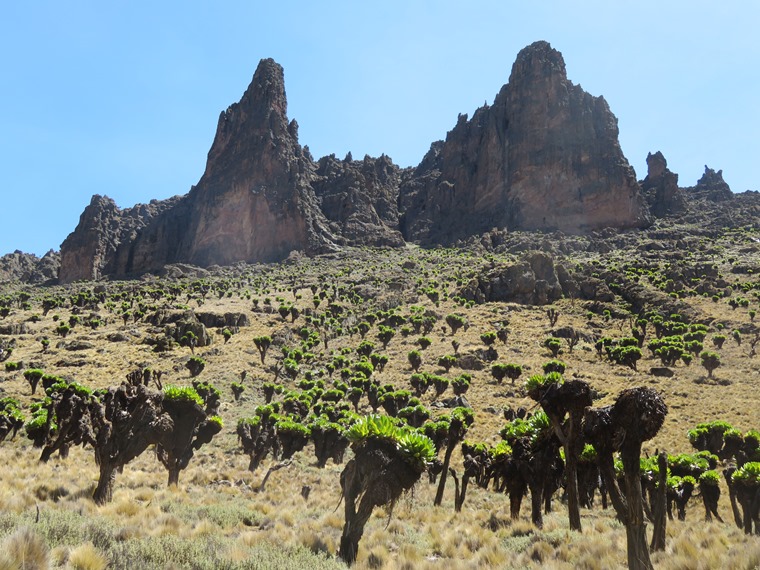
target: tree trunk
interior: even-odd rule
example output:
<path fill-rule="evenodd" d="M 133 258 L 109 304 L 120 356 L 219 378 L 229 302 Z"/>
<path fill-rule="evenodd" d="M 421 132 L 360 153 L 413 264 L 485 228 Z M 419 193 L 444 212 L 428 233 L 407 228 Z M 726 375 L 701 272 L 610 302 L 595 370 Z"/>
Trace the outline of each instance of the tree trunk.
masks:
<path fill-rule="evenodd" d="M 364 493 L 357 512 L 356 507 L 356 499 L 361 489 L 361 482 L 355 479 L 356 464 L 352 466 L 348 465 L 344 472 L 346 484 L 344 489 L 345 507 L 345 522 L 340 542 L 340 547 L 338 555 L 348 566 L 356 561 L 359 543 L 363 535 L 364 528 L 371 515 L 374 506 L 368 494 Z"/>
<path fill-rule="evenodd" d="M 578 459 L 571 443 L 565 451 L 566 471 L 565 470 L 567 497 L 567 514 L 570 521 L 570 529 L 582 532 L 581 521 L 580 502 L 578 496 Z"/>
<path fill-rule="evenodd" d="M 653 534 L 650 547 L 652 551 L 665 550 L 666 542 L 666 520 L 667 484 L 667 454 L 661 452 L 658 457 L 658 485 L 653 495 L 654 502 L 653 509 Z"/>
<path fill-rule="evenodd" d="M 455 441 L 450 441 L 447 447 L 445 454 L 439 483 L 433 506 L 440 506 L 442 502 L 450 461 L 455 445 Z"/>
<path fill-rule="evenodd" d="M 101 463 L 100 468 L 100 474 L 97 486 L 92 497 L 97 505 L 104 505 L 112 500 L 113 488 L 117 466 L 115 465 L 105 463 Z"/>
<path fill-rule="evenodd" d="M 603 479 L 606 491 L 609 495 L 611 501 L 620 521 L 625 524 L 628 511 L 627 502 L 622 496 L 618 487 L 614 467 L 614 461 L 612 453 L 599 450 L 598 457 L 600 472 Z"/>
<path fill-rule="evenodd" d="M 737 503 L 736 490 L 733 484 L 729 482 L 730 476 L 725 478 L 728 484 L 730 502 L 736 525 L 740 529 L 744 528 L 743 519 L 741 514 Z"/>
<path fill-rule="evenodd" d="M 174 466 L 168 468 L 168 487 L 176 487 L 178 486 L 180 471 L 182 470 L 178 466 L 174 465 Z"/>
<path fill-rule="evenodd" d="M 716 484 L 715 486 L 711 485 L 701 484 L 700 489 L 705 510 L 705 521 L 712 522 L 713 514 L 719 522 L 724 523 L 717 510 L 720 497 L 720 488 Z"/>
<path fill-rule="evenodd" d="M 737 489 L 737 495 L 738 501 L 741 506 L 743 514 L 743 527 L 745 534 L 750 535 L 752 534 L 754 513 L 753 512 L 753 501 L 754 497 L 752 491 L 748 489 Z"/>
<path fill-rule="evenodd" d="M 462 482 L 461 491 L 459 495 L 458 499 L 455 505 L 455 511 L 460 513 L 464 502 L 468 485 L 469 480 L 469 476 L 466 472 L 462 478 Z"/>
<path fill-rule="evenodd" d="M 508 489 L 510 506 L 510 516 L 512 520 L 518 520 L 522 501 L 527 489 L 527 485 L 521 478 L 508 485 Z"/>
<path fill-rule="evenodd" d="M 579 507 L 579 496 L 577 472 L 578 458 L 577 440 L 582 418 L 582 414 L 570 412 L 568 434 L 565 442 L 566 478 L 566 486 L 569 524 L 571 529 L 582 533 L 582 528 Z"/>
<path fill-rule="evenodd" d="M 621 456 L 624 467 L 626 490 L 626 500 L 628 507 L 626 526 L 628 561 L 629 570 L 654 570 L 649 554 L 644 517 L 643 500 L 640 479 L 640 464 L 641 446 L 640 442 L 628 441 L 621 450 Z"/>
<path fill-rule="evenodd" d="M 538 528 L 542 528 L 543 524 L 542 515 L 542 485 L 531 485 L 531 519 L 534 525 Z"/>

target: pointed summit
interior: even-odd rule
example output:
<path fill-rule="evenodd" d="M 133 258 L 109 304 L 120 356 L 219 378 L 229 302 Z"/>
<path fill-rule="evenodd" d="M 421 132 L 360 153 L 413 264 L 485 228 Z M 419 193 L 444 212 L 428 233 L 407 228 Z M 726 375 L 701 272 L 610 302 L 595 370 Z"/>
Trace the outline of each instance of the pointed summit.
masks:
<path fill-rule="evenodd" d="M 249 150 L 251 145 L 258 146 L 262 139 L 287 140 L 287 146 L 297 145 L 297 137 L 292 135 L 297 131 L 289 132 L 287 113 L 287 101 L 285 92 L 283 68 L 269 57 L 260 61 L 249 85 L 239 102 L 233 104 L 220 114 L 215 138 L 208 155 L 207 172 L 211 164 L 218 164 L 220 160 L 227 162 L 236 162 L 241 159 L 240 152 Z"/>
<path fill-rule="evenodd" d="M 238 105 L 253 110 L 267 109 L 275 112 L 285 119 L 287 115 L 287 99 L 286 99 L 283 67 L 270 58 L 260 60 L 251 82 Z"/>
<path fill-rule="evenodd" d="M 562 54 L 545 41 L 537 41 L 521 50 L 518 54 L 510 76 L 509 82 L 512 86 L 516 82 L 545 78 L 557 74 L 563 79 L 566 79 L 566 68 Z"/>

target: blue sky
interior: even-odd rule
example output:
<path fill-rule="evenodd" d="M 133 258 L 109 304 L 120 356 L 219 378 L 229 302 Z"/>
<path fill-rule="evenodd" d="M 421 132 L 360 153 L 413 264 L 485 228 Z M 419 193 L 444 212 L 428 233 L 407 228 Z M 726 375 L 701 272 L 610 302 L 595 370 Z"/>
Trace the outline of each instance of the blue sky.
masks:
<path fill-rule="evenodd" d="M 4 3 L 0 19 L 0 46 L 3 62 L 0 89 L 1 254 L 18 249 L 40 255 L 61 245 L 94 193 L 110 195 L 120 207 L 185 193 L 201 176 L 220 112 L 241 97 L 260 59 L 270 56 L 284 66 L 290 118 L 298 120 L 300 141 L 317 157 L 351 151 L 355 157 L 385 153 L 402 166 L 416 165 L 434 140 L 445 138 L 460 113 L 469 113 L 492 99 L 508 78 L 517 51 L 536 40 L 547 40 L 564 55 L 569 79 L 594 95 L 604 95 L 619 121 L 621 147 L 641 179 L 646 175 L 646 152 L 661 150 L 683 185 L 693 185 L 707 166 L 721 170 L 734 191 L 760 190 L 760 176 L 755 167 L 760 119 L 760 44 L 757 40 L 760 3 L 689 1 L 652 2 L 569 1 L 513 2 L 502 1 L 270 2 L 40 1 Z"/>

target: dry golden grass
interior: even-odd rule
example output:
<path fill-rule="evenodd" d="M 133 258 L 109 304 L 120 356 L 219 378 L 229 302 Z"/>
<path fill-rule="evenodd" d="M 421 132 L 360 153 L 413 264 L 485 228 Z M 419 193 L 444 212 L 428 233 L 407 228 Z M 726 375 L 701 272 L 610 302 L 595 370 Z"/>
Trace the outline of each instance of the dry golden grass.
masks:
<path fill-rule="evenodd" d="M 244 312 L 252 323 L 226 342 L 213 330 L 214 345 L 196 350 L 208 363 L 200 377 L 222 389 L 225 430 L 198 452 L 180 478 L 179 489 L 166 488 L 167 473 L 149 450 L 117 475 L 112 503 L 99 507 L 89 500 L 98 476 L 91 449 L 72 449 L 67 460 L 55 457 L 45 465 L 37 461 L 38 453 L 22 435 L 0 446 L 0 462 L 9 467 L 0 471 L 0 535 L 4 541 L 0 569 L 13 552 L 33 552 L 53 568 L 127 568 L 126 555 L 154 561 L 157 567 L 185 567 L 185 560 L 209 560 L 207 568 L 222 562 L 245 569 L 252 558 L 274 561 L 272 552 L 286 551 L 290 563 L 326 568 L 343 566 L 335 558 L 343 523 L 339 479 L 342 466 L 330 464 L 317 470 L 311 445 L 296 455 L 292 466 L 272 473 L 264 493 L 255 493 L 273 459 L 268 459 L 256 473 L 250 473 L 234 432 L 237 419 L 250 415 L 263 400 L 259 386 L 272 378 L 252 342 L 256 336 L 287 331 L 304 323 L 252 310 L 251 302 L 237 295 L 207 299 L 198 310 L 217 313 Z M 558 502 L 540 530 L 527 521 L 529 504 L 525 501 L 521 520 L 511 521 L 506 497 L 471 485 L 462 513 L 453 513 L 453 482 L 447 488 L 442 508 L 432 507 L 435 490 L 424 477 L 412 494 L 396 505 L 392 515 L 378 508 L 367 526 L 360 547 L 356 568 L 612 568 L 625 566 L 625 531 L 610 511 L 582 510 L 583 534 L 569 531 L 564 507 Z M 674 378 L 656 378 L 647 371 L 658 364 L 646 350 L 637 372 L 599 360 L 591 343 L 582 341 L 570 354 L 565 346 L 560 357 L 567 365 L 566 376 L 584 379 L 603 396 L 594 405 L 609 405 L 623 388 L 644 384 L 661 392 L 670 410 L 661 432 L 644 446 L 645 453 L 691 451 L 685 432 L 697 423 L 721 418 L 741 429 L 760 428 L 760 357 L 749 358 L 747 344 L 737 345 L 730 337 L 720 351 L 722 363 L 711 382 L 696 358 L 692 366 L 676 365 Z M 459 342 L 458 352 L 465 355 L 484 346 L 479 336 L 507 318 L 511 333 L 506 344 L 496 343 L 500 362 L 516 362 L 526 370 L 516 385 L 495 383 L 488 368 L 475 372 L 467 397 L 475 409 L 476 421 L 466 437 L 496 444 L 505 406 L 536 408 L 521 388 L 522 381 L 552 357 L 541 344 L 551 330 L 544 308 L 505 303 L 485 303 L 466 310 L 447 298 L 438 306 L 412 289 L 404 292 L 402 310 L 412 303 L 443 316 L 453 312 L 465 314 L 471 326 L 453 336 L 438 325 L 428 336 L 433 344 L 423 352 L 422 370 L 445 375 L 436 363 L 440 356 L 453 353 L 452 337 Z M 17 336 L 12 360 L 95 387 L 117 385 L 127 372 L 144 365 L 164 371 L 163 384 L 189 384 L 192 379 L 183 366 L 191 351 L 185 347 L 157 355 L 141 340 L 164 331 L 141 322 L 125 324 L 116 316 L 100 311 L 108 322 L 95 331 L 77 325 L 59 347 L 52 314 L 67 322 L 70 309 L 56 309 L 38 322 L 27 322 L 31 332 Z M 746 536 L 731 524 L 704 523 L 700 499 L 693 499 L 685 522 L 669 522 L 667 552 L 652 555 L 657 568 L 756 568 L 760 562 L 760 538 Z M 561 313 L 558 324 L 613 337 L 628 336 L 628 322 L 589 317 L 582 301 L 560 300 L 554 305 Z M 420 335 L 396 335 L 384 351 L 372 332 L 368 336 L 390 360 L 380 377 L 383 382 L 406 388 L 411 371 L 406 356 Z M 746 311 L 695 296 L 684 300 L 706 319 L 723 323 L 727 332 L 750 322 Z M 34 400 L 21 372 L 0 372 L 4 394 L 19 397 L 26 407 Z M 330 269 L 324 282 L 381 271 L 364 260 Z M 428 271 L 445 264 L 431 253 L 413 251 L 389 254 L 396 270 L 407 255 Z M 257 298 L 278 296 L 305 309 L 311 306 L 311 292 L 304 287 L 295 295 L 285 286 Z M 234 403 L 229 386 L 247 372 L 243 397 Z M 38 309 L 14 311 L 2 324 L 26 322 Z M 357 346 L 359 336 L 332 339 L 328 350 Z M 90 341 L 94 348 L 71 352 L 63 345 L 72 341 Z M 725 491 L 720 508 L 726 522 L 731 520 Z M 109 342 L 108 334 L 124 333 L 130 341 Z M 39 340 L 45 334 L 52 340 L 49 350 L 42 352 Z M 461 472 L 461 456 L 456 451 L 452 464 Z M 304 485 L 312 487 L 307 501 L 300 494 Z M 433 402 L 432 392 L 422 398 L 424 405 Z M 314 350 L 318 358 L 326 353 L 322 345 Z M 462 371 L 454 367 L 448 375 L 451 379 Z M 704 344 L 710 350 L 712 330 Z M 272 347 L 267 366 L 277 349 Z M 365 401 L 360 411 L 370 411 Z"/>

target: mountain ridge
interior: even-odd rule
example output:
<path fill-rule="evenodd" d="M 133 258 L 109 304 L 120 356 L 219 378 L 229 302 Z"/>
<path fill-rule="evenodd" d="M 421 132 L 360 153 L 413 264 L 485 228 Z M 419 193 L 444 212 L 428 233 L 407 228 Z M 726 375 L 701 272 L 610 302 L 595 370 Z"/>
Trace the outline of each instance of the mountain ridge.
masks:
<path fill-rule="evenodd" d="M 283 68 L 272 59 L 262 59 L 241 99 L 221 113 L 202 177 L 188 194 L 120 210 L 110 198 L 96 195 L 84 211 L 77 226 L 61 245 L 60 281 L 122 277 L 155 271 L 170 263 L 188 263 L 201 266 L 278 261 L 297 250 L 309 255 L 338 251 L 341 247 L 362 245 L 400 247 L 409 241 L 427 246 L 446 245 L 495 229 L 555 231 L 583 233 L 607 227 L 624 229 L 648 227 L 656 215 L 672 214 L 675 206 L 659 204 L 678 195 L 670 179 L 658 192 L 651 179 L 647 194 L 619 147 L 617 121 L 603 97 L 592 96 L 567 79 L 563 55 L 542 40 L 520 50 L 509 78 L 492 103 L 476 110 L 471 119 L 461 114 L 444 141 L 436 141 L 417 167 L 401 168 L 385 155 L 354 160 L 350 153 L 343 161 L 331 155 L 314 160 L 307 147 L 299 143 L 297 121 L 288 117 Z M 722 194 L 720 172 L 708 180 Z"/>

